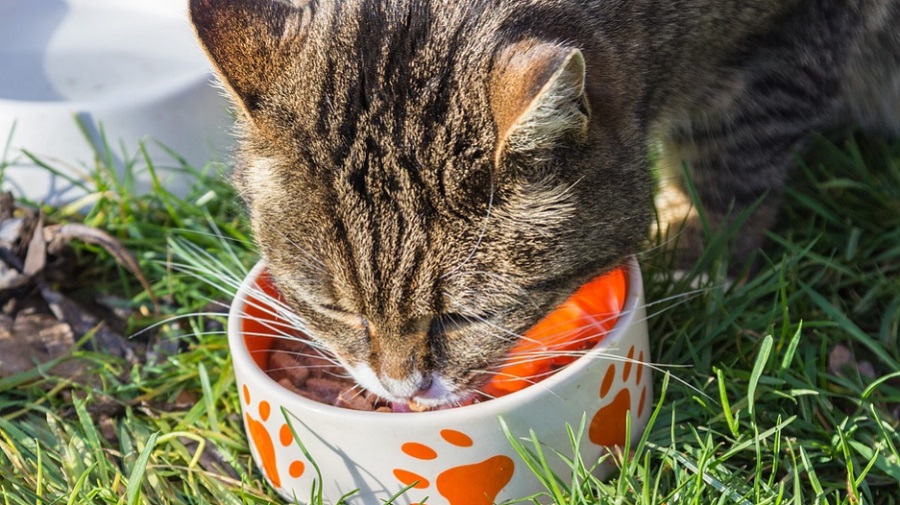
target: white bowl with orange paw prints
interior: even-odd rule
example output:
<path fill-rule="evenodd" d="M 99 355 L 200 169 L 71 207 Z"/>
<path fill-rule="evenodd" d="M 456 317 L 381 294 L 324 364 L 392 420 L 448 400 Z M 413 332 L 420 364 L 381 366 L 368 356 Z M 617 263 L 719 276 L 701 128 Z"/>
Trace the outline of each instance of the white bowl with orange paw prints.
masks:
<path fill-rule="evenodd" d="M 571 356 L 568 363 L 515 360 L 497 376 L 509 377 L 551 366 L 555 371 L 540 380 L 494 381 L 485 386 L 492 399 L 455 408 L 421 412 L 387 412 L 354 410 L 321 403 L 282 386 L 268 374 L 273 344 L 285 335 L 296 335 L 262 262 L 245 279 L 231 307 L 228 326 L 229 341 L 251 455 L 268 483 L 290 502 L 306 503 L 319 493 L 325 503 L 374 504 L 393 499 L 395 504 L 466 505 L 489 505 L 546 491 L 514 447 L 509 436 L 533 452 L 532 431 L 551 470 L 565 482 L 570 477 L 573 452 L 570 430 L 581 440 L 577 451 L 588 469 L 605 455 L 625 445 L 629 425 L 632 444 L 640 437 L 650 417 L 652 394 L 649 347 L 642 279 L 637 261 L 631 257 L 624 266 L 590 282 L 526 334 L 525 354 L 535 355 L 535 345 L 571 345 L 550 342 L 560 333 L 583 347 L 556 355 Z M 607 458 L 592 470 L 601 479 L 614 470 L 613 458 Z"/>

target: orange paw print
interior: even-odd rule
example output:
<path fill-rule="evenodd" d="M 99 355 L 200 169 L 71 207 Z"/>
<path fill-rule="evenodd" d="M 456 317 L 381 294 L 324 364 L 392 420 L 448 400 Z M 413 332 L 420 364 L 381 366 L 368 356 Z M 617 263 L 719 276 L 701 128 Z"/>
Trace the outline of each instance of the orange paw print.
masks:
<path fill-rule="evenodd" d="M 640 352 L 635 361 L 635 349 L 632 345 L 625 360 L 622 364 L 621 382 L 617 380 L 618 363 L 610 364 L 603 379 L 599 393 L 602 400 L 607 401 L 595 414 L 592 419 L 588 431 L 589 439 L 595 444 L 608 447 L 616 446 L 623 447 L 626 442 L 626 422 L 630 412 L 635 413 L 638 419 L 643 415 L 646 404 L 648 387 L 642 382 L 644 370 L 644 352 Z M 612 400 L 608 401 L 610 393 L 617 382 L 617 391 Z M 632 404 L 635 397 L 639 398 L 636 406 Z"/>
<path fill-rule="evenodd" d="M 250 390 L 245 384 L 242 388 L 244 402 L 247 407 L 245 416 L 250 436 L 262 463 L 264 473 L 275 487 L 281 487 L 281 477 L 279 473 L 273 439 L 265 425 L 271 413 L 271 405 L 265 399 L 259 403 L 258 408 L 259 420 L 253 418 L 249 413 L 251 402 Z M 279 442 L 286 447 L 294 443 L 294 437 L 289 426 L 285 422 L 279 430 Z M 295 479 L 302 476 L 306 468 L 302 461 L 296 460 L 289 465 L 288 474 Z"/>
<path fill-rule="evenodd" d="M 504 455 L 496 455 L 478 463 L 453 467 L 441 472 L 437 477 L 435 482 L 437 490 L 451 505 L 492 505 L 497 495 L 510 481 L 515 469 L 514 460 Z M 419 460 L 433 460 L 438 458 L 438 453 L 426 445 L 414 442 L 404 443 L 401 449 L 405 454 Z M 393 473 L 400 482 L 415 489 L 428 489 L 431 484 L 426 478 L 410 471 L 401 469 L 394 469 Z M 456 430 L 446 429 L 439 432 L 444 441 L 453 446 L 460 448 L 467 448 L 473 446 L 473 440 L 467 435 Z"/>

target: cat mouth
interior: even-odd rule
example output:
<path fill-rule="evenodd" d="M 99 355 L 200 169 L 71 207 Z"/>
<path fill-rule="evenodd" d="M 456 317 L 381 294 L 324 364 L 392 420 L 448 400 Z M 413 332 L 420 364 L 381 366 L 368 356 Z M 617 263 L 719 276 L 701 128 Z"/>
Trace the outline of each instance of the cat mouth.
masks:
<path fill-rule="evenodd" d="M 395 412 L 418 412 L 444 410 L 466 406 L 481 402 L 490 398 L 478 386 L 468 385 L 464 388 L 456 389 L 449 389 L 433 391 L 427 391 L 425 394 L 390 402 Z"/>
<path fill-rule="evenodd" d="M 445 410 L 469 405 L 476 402 L 479 395 L 477 391 L 472 391 L 467 394 L 451 393 L 447 393 L 439 397 L 418 396 L 399 401 L 391 401 L 392 408 L 394 412 L 419 412 Z"/>
<path fill-rule="evenodd" d="M 346 367 L 360 386 L 391 403 L 394 412 L 417 412 L 452 408 L 472 403 L 476 393 L 469 390 L 461 391 L 450 382 L 439 374 L 435 374 L 425 389 L 417 391 L 413 388 L 404 388 L 392 383 L 393 389 L 383 382 L 367 364 Z M 407 389 L 408 392 L 391 391 L 394 389 L 402 391 Z"/>

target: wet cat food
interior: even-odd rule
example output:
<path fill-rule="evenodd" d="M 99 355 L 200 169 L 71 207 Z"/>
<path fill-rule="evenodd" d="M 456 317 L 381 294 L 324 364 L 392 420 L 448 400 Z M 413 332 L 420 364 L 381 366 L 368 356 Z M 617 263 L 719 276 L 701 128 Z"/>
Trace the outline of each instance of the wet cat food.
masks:
<path fill-rule="evenodd" d="M 297 394 L 318 402 L 345 408 L 364 411 L 392 411 L 390 403 L 359 387 L 344 368 L 334 364 L 301 340 L 283 338 L 275 341 L 272 347 L 267 374 L 283 387 Z"/>

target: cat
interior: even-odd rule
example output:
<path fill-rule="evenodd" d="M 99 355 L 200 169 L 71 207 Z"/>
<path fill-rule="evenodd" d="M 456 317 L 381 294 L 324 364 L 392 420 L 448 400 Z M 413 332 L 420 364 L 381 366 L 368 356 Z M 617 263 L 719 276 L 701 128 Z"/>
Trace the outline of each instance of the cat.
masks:
<path fill-rule="evenodd" d="M 810 132 L 852 118 L 876 130 L 900 132 L 900 1 L 896 0 L 365 0 L 304 1 L 190 0 L 190 15 L 201 44 L 236 107 L 239 141 L 233 181 L 247 205 L 257 244 L 282 294 L 316 339 L 336 356 L 363 387 L 389 400 L 437 407 L 464 401 L 490 374 L 522 333 L 587 280 L 618 265 L 646 246 L 656 199 L 664 233 L 668 226 L 682 226 L 675 247 L 686 262 L 702 247 L 701 225 L 678 179 L 655 194 L 647 147 L 662 143 L 662 165 L 691 179 L 711 226 L 725 226 L 743 211 L 752 212 L 735 241 L 736 261 L 746 260 L 773 222 L 788 167 Z"/>

